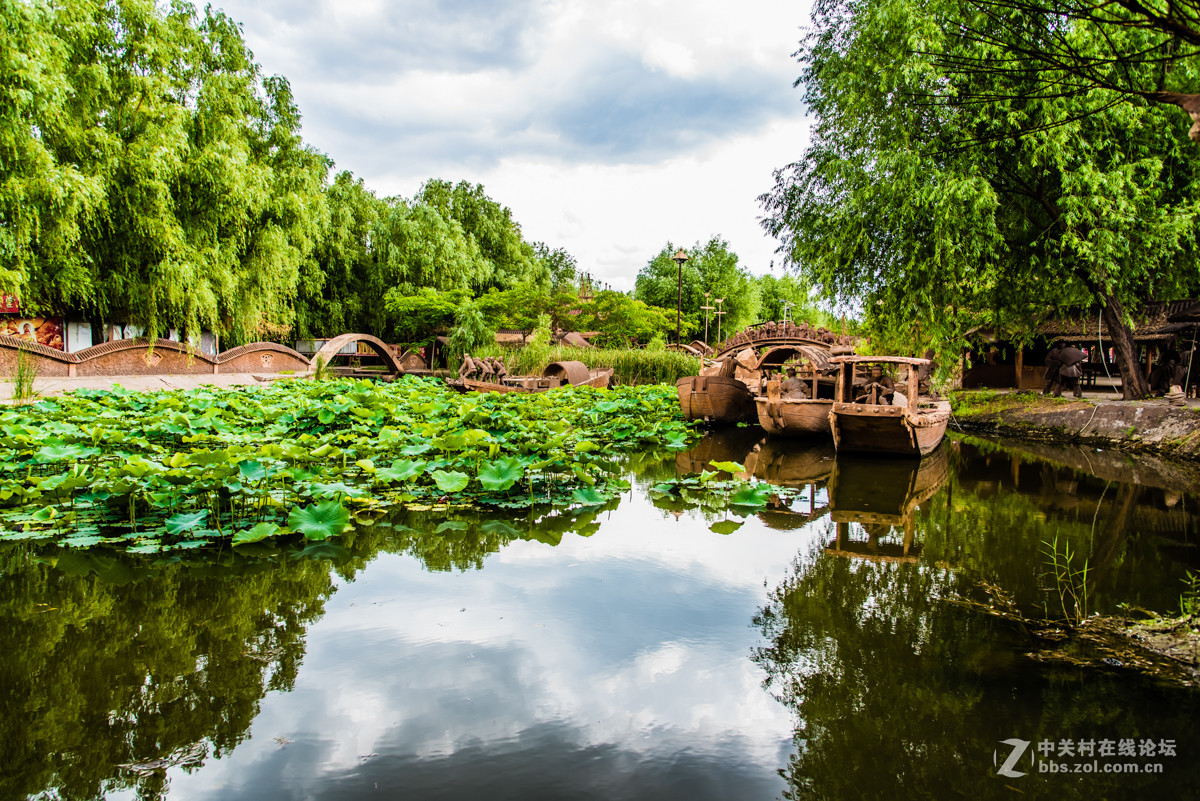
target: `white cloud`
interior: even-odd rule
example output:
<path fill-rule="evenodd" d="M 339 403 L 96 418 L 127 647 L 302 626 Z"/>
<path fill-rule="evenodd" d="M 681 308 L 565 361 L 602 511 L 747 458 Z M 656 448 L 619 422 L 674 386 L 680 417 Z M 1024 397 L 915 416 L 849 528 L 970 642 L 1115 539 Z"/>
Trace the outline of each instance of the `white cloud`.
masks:
<path fill-rule="evenodd" d="M 266 72 L 287 75 L 303 114 L 306 139 L 381 194 L 411 194 L 429 177 L 482 183 L 490 196 L 510 207 L 529 238 L 571 251 L 583 268 L 618 289 L 631 289 L 636 272 L 669 240 L 684 246 L 722 234 L 753 273 L 767 270 L 775 245 L 759 228 L 757 196 L 772 188 L 772 171 L 801 157 L 808 138 L 801 96 L 791 85 L 800 68 L 791 57 L 808 16 L 807 4 L 752 0 L 734 6 L 717 0 L 536 0 L 498 4 L 481 0 L 255 2 L 227 0 L 220 5 L 243 24 L 247 41 Z"/>

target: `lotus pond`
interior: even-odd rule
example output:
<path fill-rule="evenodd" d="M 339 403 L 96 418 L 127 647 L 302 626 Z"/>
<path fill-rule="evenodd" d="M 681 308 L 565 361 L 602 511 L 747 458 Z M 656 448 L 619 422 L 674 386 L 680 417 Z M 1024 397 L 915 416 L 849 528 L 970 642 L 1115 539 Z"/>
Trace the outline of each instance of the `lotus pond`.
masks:
<path fill-rule="evenodd" d="M 698 439 L 672 416 L 670 391 L 563 394 L 512 399 L 447 396 L 422 385 L 378 387 L 347 382 L 325 387 L 264 387 L 255 392 L 195 393 L 201 416 L 171 410 L 179 396 L 70 397 L 3 418 L 9 518 L 0 548 L 0 797 L 49 799 L 664 798 L 713 799 L 1101 798 L 1192 797 L 1200 726 L 1197 692 L 1075 643 L 1047 641 L 977 606 L 1000 592 L 1029 615 L 1061 616 L 1065 587 L 1054 580 L 1047 542 L 1088 558 L 1088 612 L 1176 611 L 1199 565 L 1200 497 L 1192 470 L 1116 454 L 955 438 L 922 463 L 836 459 L 828 445 L 779 442 L 742 428 Z M 335 502 L 346 522 L 324 538 L 291 512 Z M 266 523 L 278 527 L 262 539 L 232 546 L 236 534 Z M 1006 775 L 997 775 L 1015 748 L 1004 740 L 1030 742 Z M 465 486 L 439 486 L 436 472 L 465 474 Z M 487 487 L 493 471 L 513 478 L 505 489 Z M 205 512 L 203 519 L 174 533 L 179 517 Z M 319 415 L 332 403 L 348 406 L 324 423 Z M 506 458 L 520 464 L 519 476 L 495 465 Z"/>

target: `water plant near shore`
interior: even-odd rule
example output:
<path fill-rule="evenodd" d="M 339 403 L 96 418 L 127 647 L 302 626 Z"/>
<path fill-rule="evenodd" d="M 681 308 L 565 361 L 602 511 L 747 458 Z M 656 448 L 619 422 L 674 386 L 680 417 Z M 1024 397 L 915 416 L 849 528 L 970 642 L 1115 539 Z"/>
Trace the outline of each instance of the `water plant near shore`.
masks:
<path fill-rule="evenodd" d="M 390 385 L 350 380 L 276 382 L 267 386 L 154 393 L 80 391 L 6 412 L 0 418 L 0 539 L 46 539 L 68 546 L 117 545 L 138 553 L 195 548 L 230 537 L 236 546 L 294 532 L 316 541 L 339 535 L 352 520 L 367 525 L 396 507 L 419 508 L 473 505 L 501 509 L 599 505 L 627 487 L 618 475 L 620 454 L 635 446 L 683 448 L 693 434 L 679 413 L 673 390 L 660 386 L 603 391 L 579 386 L 536 395 L 458 395 L 438 381 L 409 377 Z"/>

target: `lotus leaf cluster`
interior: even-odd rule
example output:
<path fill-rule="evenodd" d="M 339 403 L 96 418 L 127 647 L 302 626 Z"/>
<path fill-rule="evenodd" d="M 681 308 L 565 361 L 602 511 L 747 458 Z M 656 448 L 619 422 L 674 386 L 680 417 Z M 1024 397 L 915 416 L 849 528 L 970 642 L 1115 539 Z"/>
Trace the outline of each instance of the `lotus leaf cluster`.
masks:
<path fill-rule="evenodd" d="M 39 539 L 79 548 L 102 544 L 140 553 L 201 547 L 227 538 L 238 546 L 293 533 L 314 541 L 336 537 L 354 523 L 369 523 L 394 509 L 461 508 L 592 507 L 606 502 L 628 487 L 620 477 L 620 460 L 634 448 L 684 448 L 695 435 L 679 413 L 673 389 L 664 386 L 620 387 L 609 392 L 580 386 L 541 394 L 457 394 L 437 380 L 407 377 L 390 384 L 365 381 L 281 381 L 259 386 L 151 393 L 83 390 L 0 413 L 0 539 Z"/>

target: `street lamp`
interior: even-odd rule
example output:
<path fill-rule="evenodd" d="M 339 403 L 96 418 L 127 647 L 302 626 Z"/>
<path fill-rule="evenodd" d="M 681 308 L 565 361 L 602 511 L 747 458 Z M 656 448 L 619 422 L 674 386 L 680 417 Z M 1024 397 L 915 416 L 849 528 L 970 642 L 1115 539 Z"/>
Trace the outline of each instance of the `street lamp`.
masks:
<path fill-rule="evenodd" d="M 709 311 L 713 310 L 716 307 L 709 305 L 710 292 L 706 291 L 705 294 L 705 305 L 701 306 L 700 308 L 706 311 L 705 320 L 705 330 L 704 341 L 707 346 L 708 342 Z"/>
<path fill-rule="evenodd" d="M 681 247 L 671 258 L 678 266 L 677 305 L 677 320 L 676 343 L 681 345 L 680 326 L 682 289 L 682 266 L 689 258 Z"/>
<path fill-rule="evenodd" d="M 715 299 L 715 303 L 718 304 L 718 309 L 715 313 L 718 319 L 718 342 L 722 341 L 721 338 L 721 316 L 726 314 L 721 306 L 725 298 Z"/>

